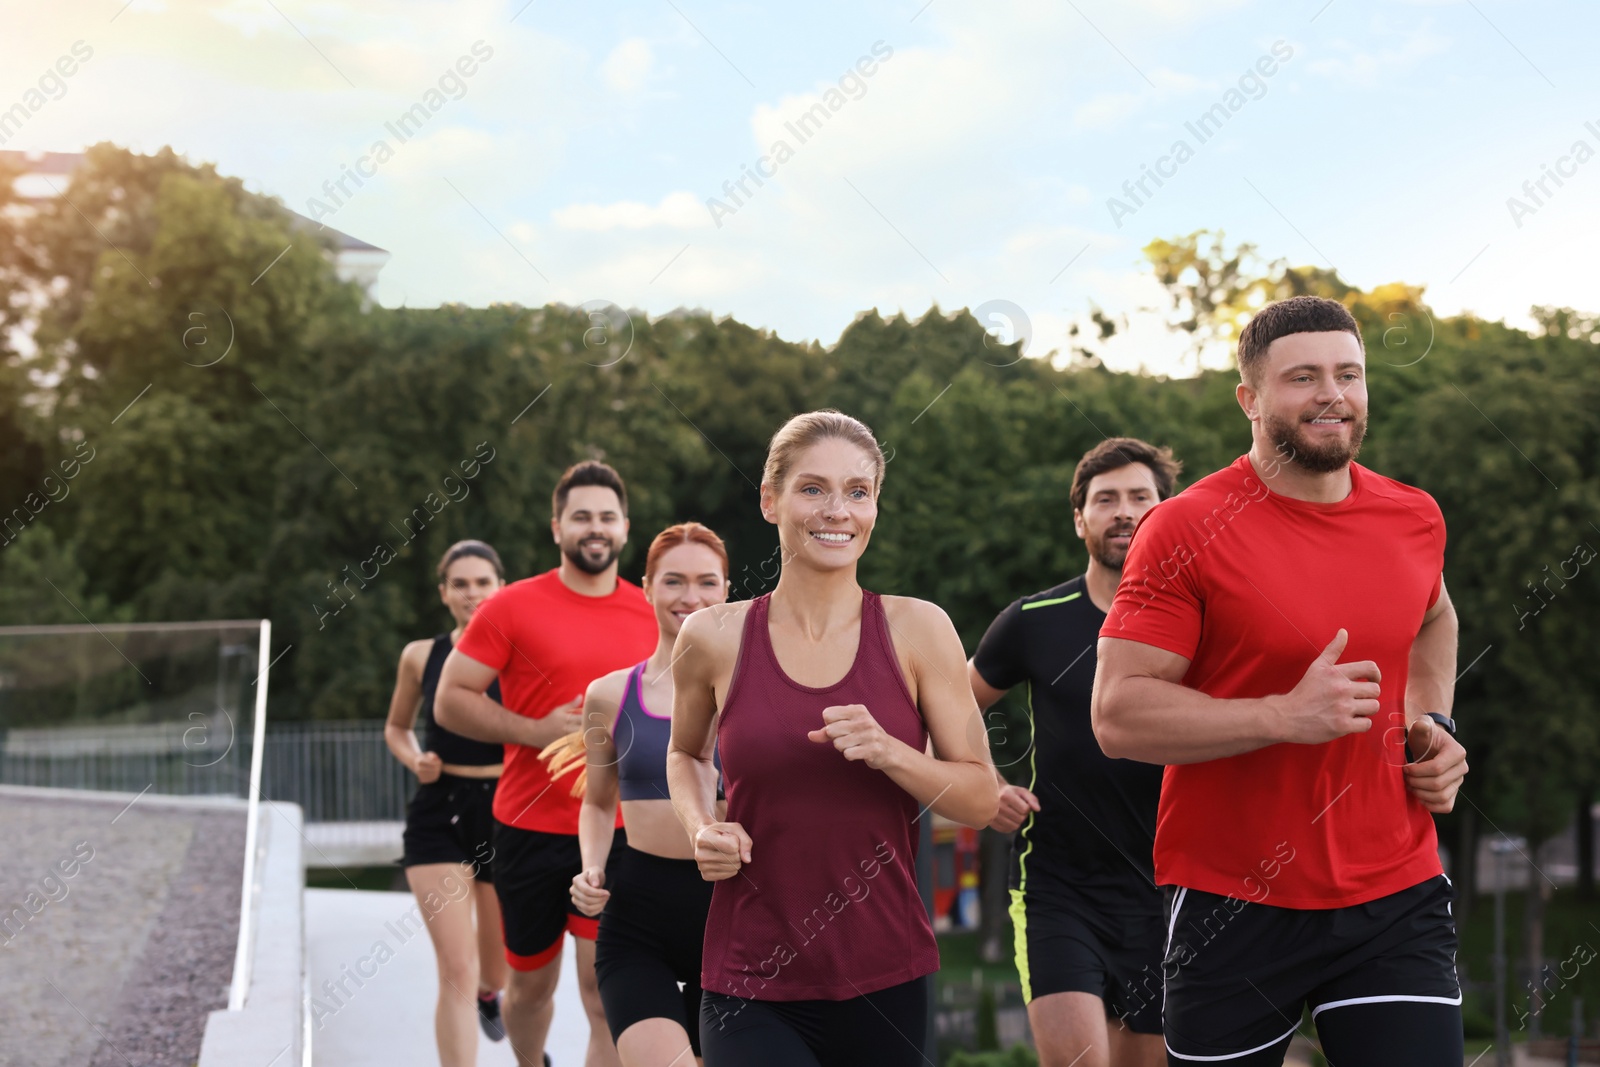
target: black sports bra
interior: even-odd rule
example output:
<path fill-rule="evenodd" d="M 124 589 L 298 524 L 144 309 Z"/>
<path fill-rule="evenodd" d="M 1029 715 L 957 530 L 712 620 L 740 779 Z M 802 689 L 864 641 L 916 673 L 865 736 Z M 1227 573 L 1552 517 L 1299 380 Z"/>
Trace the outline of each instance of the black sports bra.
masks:
<path fill-rule="evenodd" d="M 423 725 L 423 749 L 437 754 L 444 763 L 462 766 L 489 766 L 504 762 L 504 748 L 502 744 L 477 741 L 455 733 L 438 724 L 433 713 L 435 693 L 444 662 L 453 647 L 450 635 L 446 633 L 435 636 L 422 677 L 422 699 L 420 714 Z M 502 702 L 497 679 L 489 688 L 486 695 L 497 702 Z"/>

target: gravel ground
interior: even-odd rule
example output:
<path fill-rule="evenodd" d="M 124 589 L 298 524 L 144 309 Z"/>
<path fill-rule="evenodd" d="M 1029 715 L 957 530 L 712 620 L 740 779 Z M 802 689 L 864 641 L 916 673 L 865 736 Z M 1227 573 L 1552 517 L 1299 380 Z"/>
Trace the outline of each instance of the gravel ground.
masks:
<path fill-rule="evenodd" d="M 197 1060 L 207 1013 L 225 1006 L 235 949 L 245 830 L 244 813 L 135 804 L 124 812 L 125 801 L 63 800 L 0 795 L 0 841 L 5 849 L 0 871 L 0 1065 L 19 1067 L 188 1067 Z"/>

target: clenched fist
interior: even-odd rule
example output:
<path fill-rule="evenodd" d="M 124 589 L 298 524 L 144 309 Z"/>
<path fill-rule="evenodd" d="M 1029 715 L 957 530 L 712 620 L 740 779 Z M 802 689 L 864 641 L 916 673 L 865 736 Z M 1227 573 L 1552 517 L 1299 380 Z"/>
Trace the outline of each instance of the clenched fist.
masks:
<path fill-rule="evenodd" d="M 596 866 L 585 869 L 573 878 L 570 890 L 571 899 L 582 914 L 591 917 L 598 915 L 604 907 L 610 896 L 609 891 L 603 888 L 605 880 L 605 871 L 603 867 Z"/>
<path fill-rule="evenodd" d="M 1449 732 L 1425 716 L 1411 723 L 1407 730 L 1407 747 L 1416 759 L 1403 768 L 1408 790 L 1419 799 L 1427 810 L 1436 814 L 1449 813 L 1468 768 L 1464 748 Z"/>
<path fill-rule="evenodd" d="M 732 877 L 738 873 L 743 864 L 751 861 L 752 840 L 740 824 L 731 822 L 720 822 L 707 824 L 694 837 L 694 858 L 705 881 L 719 881 Z"/>
<path fill-rule="evenodd" d="M 819 743 L 831 742 L 847 760 L 862 761 L 875 770 L 883 770 L 893 757 L 896 746 L 901 744 L 884 730 L 863 704 L 826 707 L 823 712 L 823 727 L 808 733 L 808 740 Z"/>

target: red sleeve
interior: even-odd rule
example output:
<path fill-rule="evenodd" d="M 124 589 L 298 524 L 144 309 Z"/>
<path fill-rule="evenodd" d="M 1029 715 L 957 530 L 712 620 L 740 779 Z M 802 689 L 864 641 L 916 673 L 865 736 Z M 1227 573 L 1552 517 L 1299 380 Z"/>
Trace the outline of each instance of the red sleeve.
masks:
<path fill-rule="evenodd" d="M 1203 601 L 1195 571 L 1196 556 L 1190 545 L 1180 506 L 1159 505 L 1148 512 L 1136 529 L 1114 601 L 1099 636 L 1128 640 L 1150 645 L 1193 660 L 1199 643 L 1203 613 Z"/>
<path fill-rule="evenodd" d="M 1430 494 L 1424 494 L 1427 498 L 1430 508 L 1432 525 L 1438 552 L 1437 561 L 1437 572 L 1427 607 L 1431 610 L 1440 597 L 1443 587 L 1443 569 L 1445 560 L 1446 528 L 1442 511 Z"/>
<path fill-rule="evenodd" d="M 495 595 L 480 603 L 456 647 L 464 655 L 497 671 L 503 671 L 511 657 L 513 625 L 510 597 Z"/>

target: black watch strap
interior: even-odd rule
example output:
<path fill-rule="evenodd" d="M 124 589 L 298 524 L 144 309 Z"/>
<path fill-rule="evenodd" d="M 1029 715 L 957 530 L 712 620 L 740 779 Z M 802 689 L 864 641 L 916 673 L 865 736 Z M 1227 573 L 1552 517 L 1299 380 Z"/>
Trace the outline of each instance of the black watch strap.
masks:
<path fill-rule="evenodd" d="M 1434 712 L 1426 713 L 1426 717 L 1432 720 L 1454 737 L 1455 736 L 1457 727 L 1452 718 L 1443 714 Z"/>

